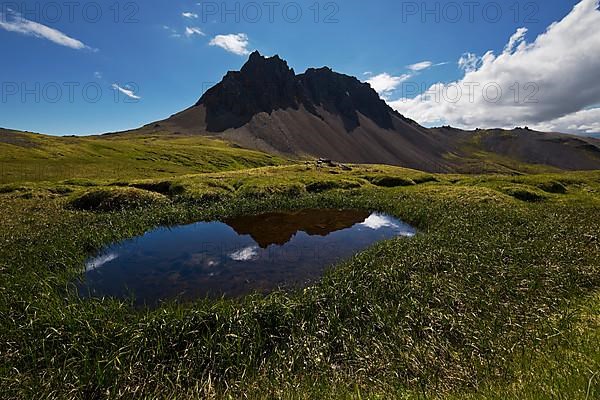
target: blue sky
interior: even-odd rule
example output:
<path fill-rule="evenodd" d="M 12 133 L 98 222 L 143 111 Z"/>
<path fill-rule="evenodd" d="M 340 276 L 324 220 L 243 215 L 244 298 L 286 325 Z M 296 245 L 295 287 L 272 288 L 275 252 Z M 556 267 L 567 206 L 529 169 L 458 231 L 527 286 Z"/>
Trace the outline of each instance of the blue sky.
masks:
<path fill-rule="evenodd" d="M 329 66 L 334 69 L 379 84 L 378 90 L 393 107 L 427 125 L 445 122 L 460 126 L 487 125 L 486 120 L 454 118 L 464 109 L 452 110 L 444 117 L 445 106 L 430 116 L 432 108 L 420 98 L 418 106 L 404 97 L 414 99 L 417 93 L 407 92 L 402 83 L 417 83 L 421 92 L 438 83 L 459 82 L 469 73 L 457 63 L 468 53 L 472 54 L 475 69 L 487 65 L 483 56 L 488 50 L 500 55 L 513 35 L 515 47 L 521 42 L 532 43 L 553 23 L 568 16 L 578 1 L 568 0 L 450 2 L 381 0 L 369 4 L 364 1 L 234 2 L 144 0 L 139 2 L 101 3 L 82 1 L 70 8 L 67 4 L 29 1 L 3 2 L 0 17 L 0 48 L 1 54 L 0 127 L 54 134 L 90 134 L 134 128 L 166 117 L 195 103 L 204 91 L 230 70 L 238 70 L 246 60 L 248 51 L 257 50 L 266 55 L 280 54 L 299 74 L 309 67 Z M 524 121 L 554 129 L 569 129 L 552 123 L 580 111 L 593 110 L 593 124 L 597 123 L 598 90 L 565 110 L 547 111 L 543 99 L 540 106 L 514 121 L 509 116 L 502 120 L 488 122 L 499 126 Z M 598 53 L 582 60 L 591 69 L 597 61 Z M 590 32 L 575 32 L 576 22 L 568 31 L 589 36 Z M 600 37 L 600 26 L 590 34 Z M 527 28 L 523 34 L 514 36 L 519 28 Z M 584 57 L 584 48 L 573 57 Z M 470 112 L 473 116 L 482 112 L 478 109 Z M 598 0 L 582 0 L 590 5 Z M 541 51 L 553 51 L 551 45 Z M 408 66 L 420 63 L 411 70 Z"/>

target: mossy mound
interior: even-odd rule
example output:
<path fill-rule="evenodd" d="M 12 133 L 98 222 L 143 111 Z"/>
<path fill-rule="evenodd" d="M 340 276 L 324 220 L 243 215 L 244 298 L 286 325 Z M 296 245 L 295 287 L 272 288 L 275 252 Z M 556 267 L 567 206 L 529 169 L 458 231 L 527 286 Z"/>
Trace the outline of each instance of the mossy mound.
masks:
<path fill-rule="evenodd" d="M 537 187 L 543 191 L 548 193 L 561 194 L 566 194 L 567 190 L 566 186 L 561 183 L 557 181 L 547 181 L 549 182 L 544 182 L 537 185 Z"/>
<path fill-rule="evenodd" d="M 421 175 L 423 176 L 419 176 L 412 179 L 413 180 L 415 184 L 420 184 L 432 182 L 439 182 L 439 179 L 432 175 Z"/>
<path fill-rule="evenodd" d="M 310 193 L 316 193 L 323 192 L 331 190 L 339 189 L 346 190 L 353 189 L 361 187 L 361 184 L 359 182 L 344 180 L 323 180 L 321 181 L 317 181 L 306 184 L 306 191 Z"/>
<path fill-rule="evenodd" d="M 64 195 L 72 193 L 74 190 L 68 187 L 64 186 L 56 186 L 58 187 L 53 187 L 48 189 L 49 192 L 53 194 L 62 195 Z"/>
<path fill-rule="evenodd" d="M 5 185 L 0 185 L 0 194 L 7 194 L 17 192 L 25 191 L 29 190 L 28 188 L 21 186 L 13 184 L 9 184 Z"/>
<path fill-rule="evenodd" d="M 519 186 L 503 187 L 503 191 L 510 196 L 519 200 L 527 202 L 537 202 L 545 200 L 548 197 L 541 191 L 532 187 Z"/>
<path fill-rule="evenodd" d="M 403 177 L 395 176 L 378 176 L 376 177 L 368 177 L 367 180 L 372 184 L 376 186 L 383 187 L 394 187 L 411 186 L 416 185 L 415 181 L 411 179 Z"/>
<path fill-rule="evenodd" d="M 109 189 L 102 189 L 90 191 L 71 200 L 68 204 L 73 208 L 78 210 L 95 211 L 116 211 L 128 209 L 145 207 L 166 202 L 167 198 L 163 195 L 148 191 L 135 188 L 113 188 Z"/>
<path fill-rule="evenodd" d="M 169 181 L 162 181 L 158 182 L 149 182 L 135 183 L 130 185 L 136 188 L 161 194 L 171 196 L 180 195 L 186 192 L 186 188 L 182 184 L 176 183 Z"/>
<path fill-rule="evenodd" d="M 296 183 L 292 183 L 288 184 L 281 184 L 263 185 L 251 184 L 243 185 L 237 190 L 237 194 L 246 198 L 264 198 L 275 195 L 281 195 L 293 197 L 301 196 L 307 192 L 303 184 Z"/>

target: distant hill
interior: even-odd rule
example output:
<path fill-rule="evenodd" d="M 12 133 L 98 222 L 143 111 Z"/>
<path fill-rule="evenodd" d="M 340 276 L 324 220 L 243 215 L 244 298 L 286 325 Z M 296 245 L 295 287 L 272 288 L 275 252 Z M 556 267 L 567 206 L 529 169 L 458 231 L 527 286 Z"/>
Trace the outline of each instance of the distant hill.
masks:
<path fill-rule="evenodd" d="M 436 172 L 456 171 L 465 172 L 505 171 L 531 169 L 522 164 L 541 165 L 570 170 L 600 169 L 600 140 L 561 134 L 536 132 L 526 129 L 464 131 L 448 127 L 429 129 L 401 115 L 389 107 L 370 86 L 353 77 L 337 73 L 328 68 L 310 69 L 298 75 L 278 56 L 267 58 L 254 51 L 240 71 L 229 71 L 222 81 L 207 91 L 195 105 L 165 120 L 145 126 L 145 130 L 174 132 L 218 137 L 247 148 L 294 157 L 324 157 L 343 162 L 389 164 Z"/>
<path fill-rule="evenodd" d="M 133 132 L 112 135 L 77 137 L 60 137 L 9 130 L 0 128 L 0 185 L 16 182 L 57 181 L 74 178 L 101 180 L 156 178 L 194 173 L 216 172 L 284 164 L 286 160 L 266 153 L 244 149 L 224 141 L 196 135 L 141 134 Z"/>

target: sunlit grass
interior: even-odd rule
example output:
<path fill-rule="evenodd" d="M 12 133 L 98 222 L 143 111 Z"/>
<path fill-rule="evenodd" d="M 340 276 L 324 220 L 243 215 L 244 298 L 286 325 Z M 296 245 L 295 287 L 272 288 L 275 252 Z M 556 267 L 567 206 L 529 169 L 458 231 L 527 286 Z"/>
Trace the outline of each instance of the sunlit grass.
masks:
<path fill-rule="evenodd" d="M 377 166 L 352 166 L 352 171 L 301 164 L 236 171 L 163 176 L 151 179 L 101 176 L 84 179 L 13 183 L 0 186 L 0 321 L 0 392 L 3 398 L 234 398 L 419 398 L 425 395 L 455 398 L 597 398 L 600 393 L 597 375 L 600 355 L 597 347 L 600 273 L 600 172 L 515 176 L 432 175 L 400 168 Z M 362 208 L 387 212 L 419 228 L 419 235 L 409 240 L 392 240 L 376 245 L 330 271 L 319 285 L 296 292 L 187 304 L 168 303 L 155 310 L 137 311 L 126 302 L 107 299 L 79 300 L 72 281 L 82 272 L 85 257 L 109 243 L 138 235 L 154 227 L 273 210 L 317 207 Z M 540 198 L 515 195 L 514 189 L 540 194 Z"/>

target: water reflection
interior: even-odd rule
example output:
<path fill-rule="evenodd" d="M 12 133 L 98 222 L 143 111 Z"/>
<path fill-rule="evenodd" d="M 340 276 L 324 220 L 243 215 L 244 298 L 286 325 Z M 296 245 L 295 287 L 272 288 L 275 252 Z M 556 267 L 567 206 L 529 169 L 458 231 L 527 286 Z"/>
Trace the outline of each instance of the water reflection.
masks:
<path fill-rule="evenodd" d="M 202 297 L 239 296 L 255 291 L 266 293 L 277 288 L 301 287 L 319 279 L 326 267 L 347 258 L 378 241 L 400 236 L 410 237 L 416 230 L 401 221 L 387 215 L 356 210 L 327 210 L 306 210 L 288 213 L 273 213 L 229 219 L 222 222 L 202 222 L 174 228 L 160 228 L 137 238 L 114 245 L 87 262 L 85 278 L 80 287 L 81 295 L 125 297 L 133 293 L 137 304 L 156 305 L 160 300 L 176 298 L 186 300 Z"/>

